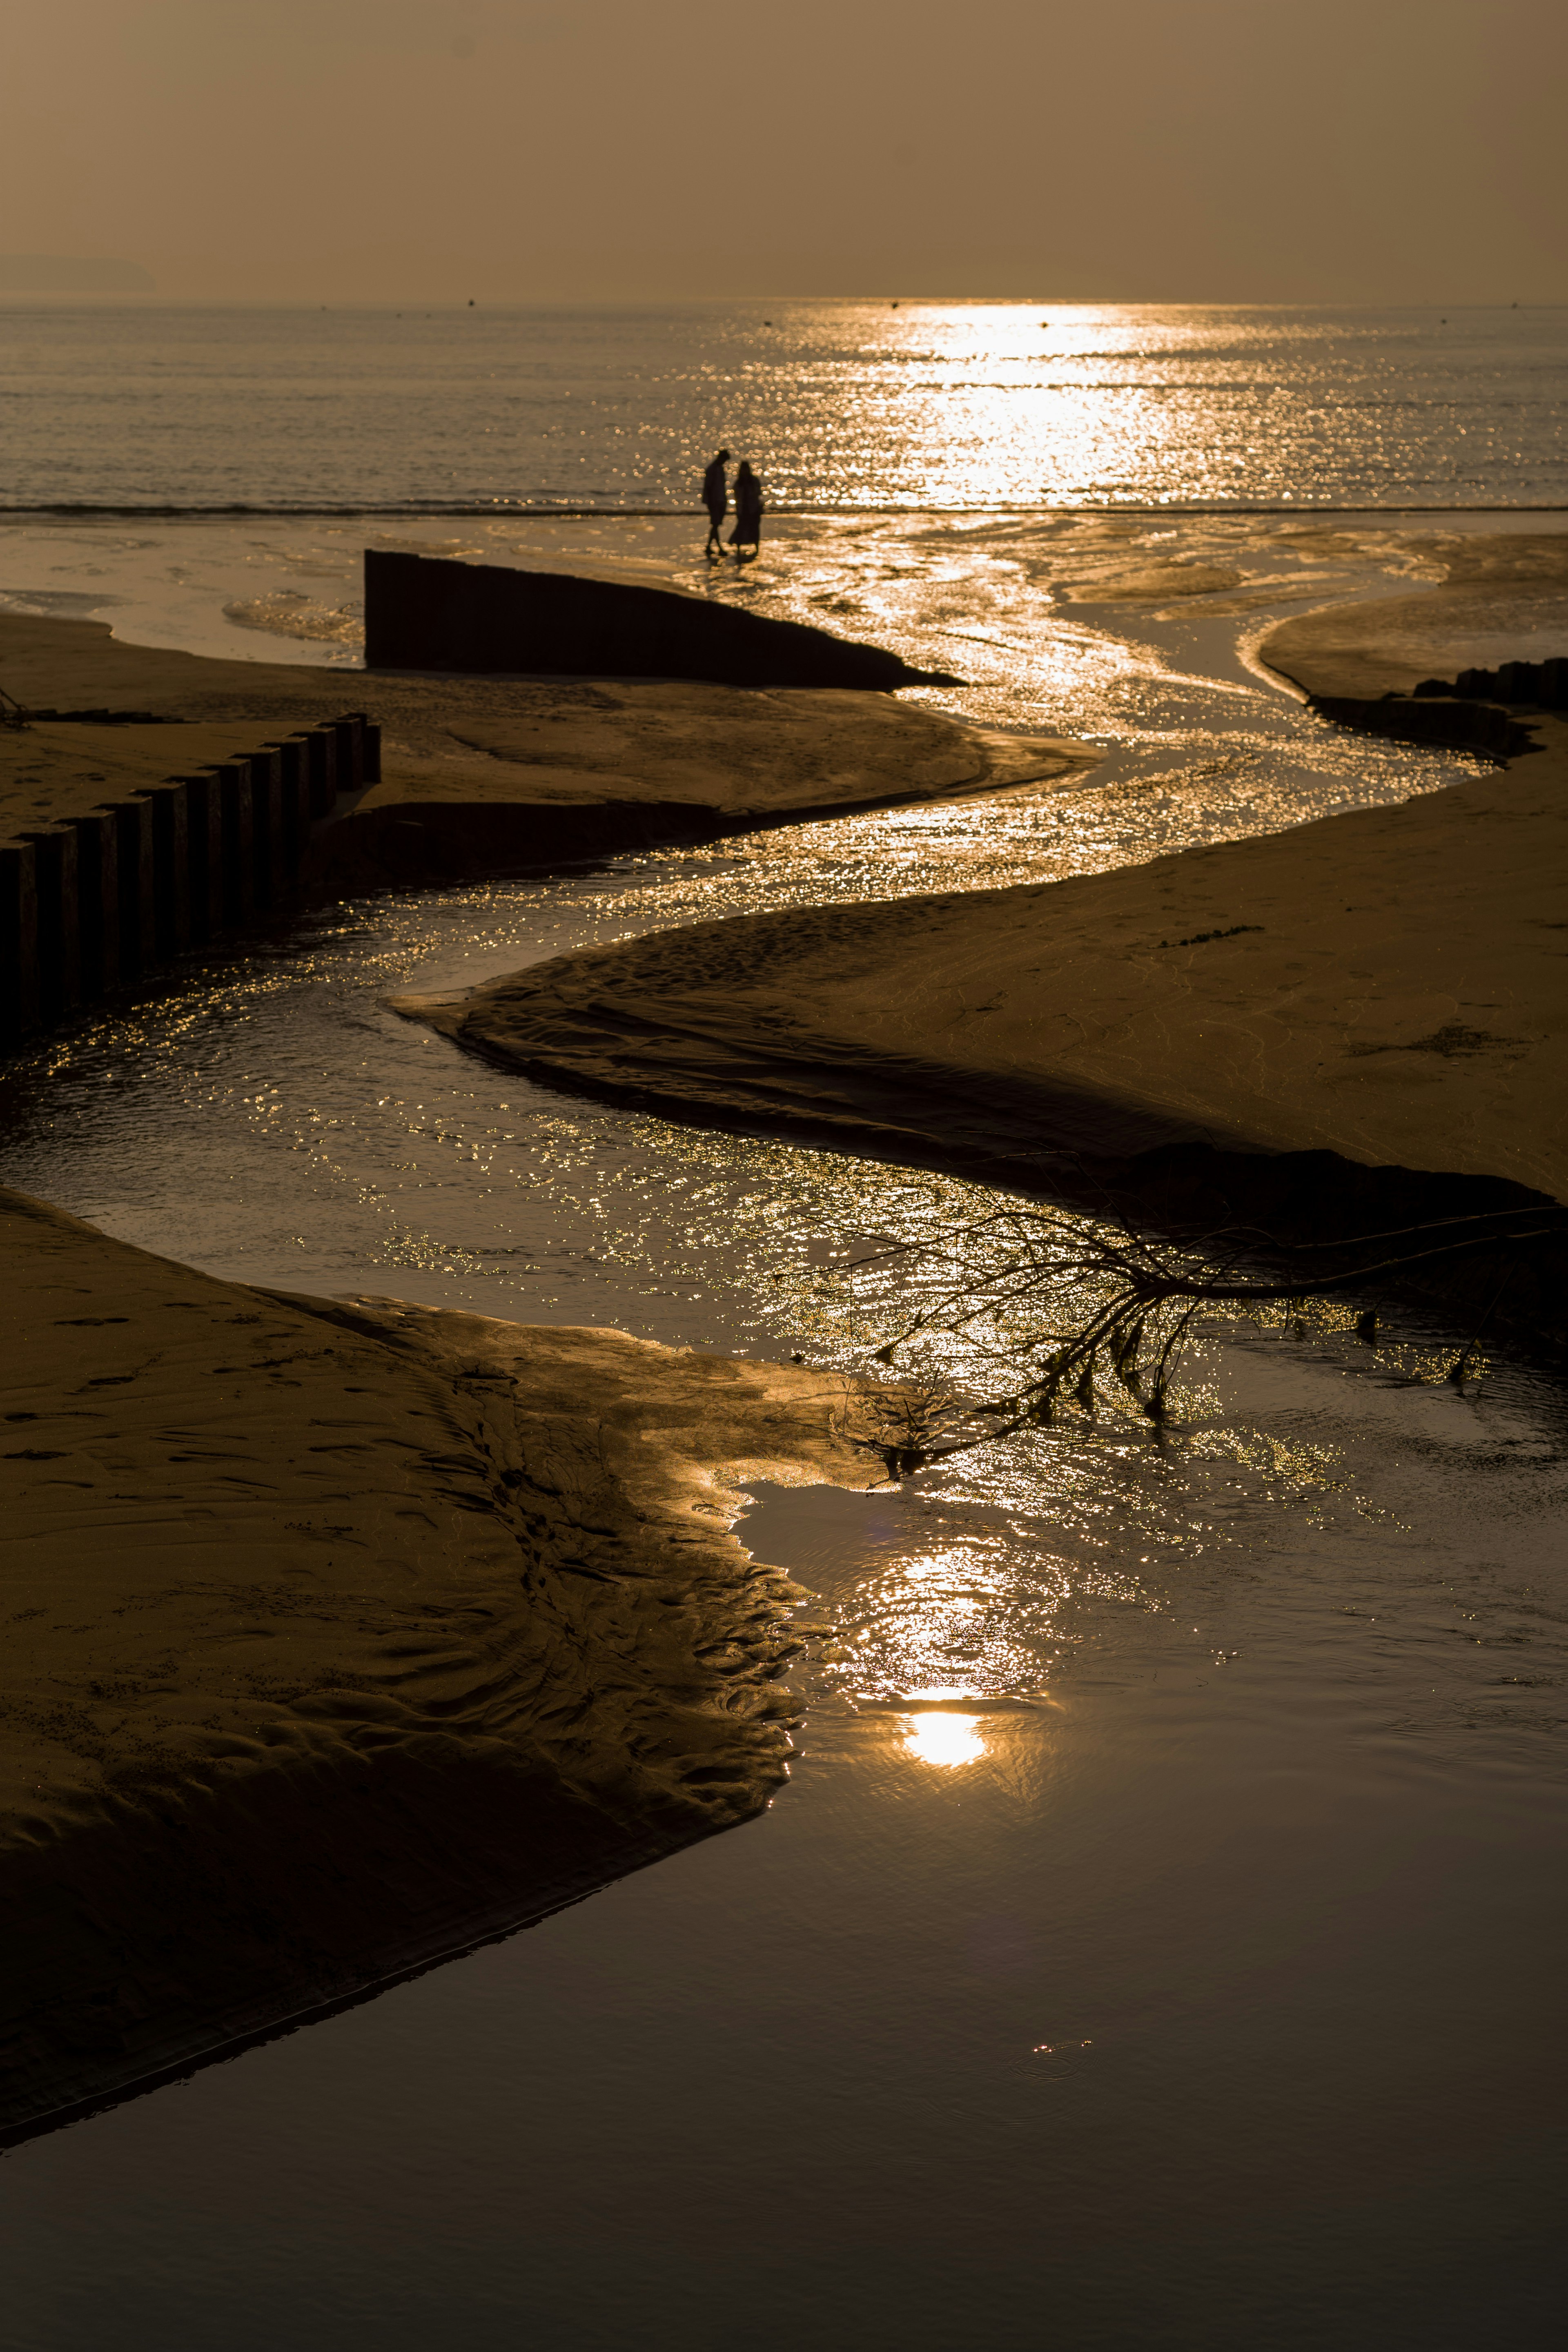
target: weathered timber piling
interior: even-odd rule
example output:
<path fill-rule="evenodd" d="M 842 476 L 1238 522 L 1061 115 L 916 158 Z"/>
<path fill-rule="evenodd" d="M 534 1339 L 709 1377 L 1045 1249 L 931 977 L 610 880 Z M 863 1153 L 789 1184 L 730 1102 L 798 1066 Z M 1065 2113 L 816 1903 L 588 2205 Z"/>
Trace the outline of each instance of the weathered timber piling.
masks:
<path fill-rule="evenodd" d="M 255 850 L 251 776 L 248 761 L 237 761 L 222 763 L 217 769 L 222 839 L 222 928 L 226 930 L 238 930 L 249 921 L 255 912 Z"/>
<path fill-rule="evenodd" d="M 30 832 L 22 836 L 34 847 L 38 1009 L 41 1021 L 50 1023 L 62 1019 L 80 1003 L 80 960 L 78 908 L 78 845 L 74 829 L 60 827 Z"/>
<path fill-rule="evenodd" d="M 166 961 L 189 945 L 191 937 L 187 789 L 183 781 L 175 780 L 138 795 L 146 802 L 152 836 L 153 875 L 153 950 L 157 961 Z"/>
<path fill-rule="evenodd" d="M 69 821 L 77 839 L 78 932 L 83 1003 L 95 1003 L 118 983 L 121 977 L 117 830 L 112 817 L 107 811 L 95 811 Z"/>
<path fill-rule="evenodd" d="M 18 842 L 0 846 L 0 1031 L 9 1042 L 37 1027 L 40 1018 L 36 849 L 31 842 Z"/>
<path fill-rule="evenodd" d="M 263 750 L 248 756 L 251 788 L 254 869 L 253 888 L 254 904 L 258 910 L 269 910 L 280 900 L 287 879 L 281 870 L 281 764 L 275 751 Z"/>
<path fill-rule="evenodd" d="M 277 756 L 279 779 L 277 803 L 278 841 L 281 873 L 286 879 L 298 873 L 308 838 L 310 822 L 306 749 L 300 738 L 291 738 L 265 747 Z"/>
<path fill-rule="evenodd" d="M 337 789 L 339 793 L 360 791 L 364 783 L 363 722 L 353 717 L 331 722 L 337 751 Z"/>
<path fill-rule="evenodd" d="M 222 814 L 219 779 L 216 772 L 208 770 L 181 780 L 186 795 L 187 881 L 192 943 L 200 945 L 217 938 L 224 929 L 222 876 Z"/>
<path fill-rule="evenodd" d="M 154 842 L 152 812 L 146 799 L 137 796 L 107 806 L 115 824 L 118 889 L 121 979 L 129 981 L 139 977 L 157 962 Z"/>
<path fill-rule="evenodd" d="M 309 849 L 312 826 L 331 818 L 341 796 L 380 780 L 380 728 L 356 712 L 187 776 L 180 776 L 0 843 L 0 1048 L 16 1044 L 166 963 L 192 947 L 206 945 L 287 906 Z"/>
<path fill-rule="evenodd" d="M 337 747 L 335 731 L 321 727 L 299 737 L 306 756 L 310 815 L 313 822 L 321 822 L 332 814 L 337 794 Z"/>

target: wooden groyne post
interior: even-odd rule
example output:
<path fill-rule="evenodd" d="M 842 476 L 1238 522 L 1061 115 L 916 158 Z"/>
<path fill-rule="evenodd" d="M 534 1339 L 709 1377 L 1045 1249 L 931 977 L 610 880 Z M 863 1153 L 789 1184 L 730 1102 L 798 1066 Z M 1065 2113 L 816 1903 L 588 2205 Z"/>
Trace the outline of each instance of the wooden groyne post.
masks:
<path fill-rule="evenodd" d="M 380 780 L 380 727 L 361 712 L 331 719 L 279 741 L 0 842 L 0 1046 L 18 1044 L 176 959 L 194 946 L 207 946 L 287 906 L 305 860 L 313 828 L 331 819 L 339 796 Z"/>

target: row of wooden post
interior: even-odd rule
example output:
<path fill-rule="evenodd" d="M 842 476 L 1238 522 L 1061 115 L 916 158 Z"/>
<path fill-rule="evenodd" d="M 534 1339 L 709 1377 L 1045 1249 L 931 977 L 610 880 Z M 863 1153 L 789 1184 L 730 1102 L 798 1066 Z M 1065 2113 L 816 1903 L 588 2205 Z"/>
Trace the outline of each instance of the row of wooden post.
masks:
<path fill-rule="evenodd" d="M 331 814 L 339 794 L 380 780 L 380 727 L 361 714 L 349 714 L 215 765 L 0 845 L 0 1043 L 15 1044 L 132 982 L 186 950 L 221 939 L 288 905 L 314 825 Z"/>

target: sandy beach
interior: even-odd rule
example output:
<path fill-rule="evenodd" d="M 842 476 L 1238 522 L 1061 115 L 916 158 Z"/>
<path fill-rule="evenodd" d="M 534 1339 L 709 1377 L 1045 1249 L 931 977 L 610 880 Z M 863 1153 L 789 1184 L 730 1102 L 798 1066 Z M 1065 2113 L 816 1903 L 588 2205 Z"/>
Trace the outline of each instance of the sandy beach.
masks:
<path fill-rule="evenodd" d="M 1568 725 L 1533 712 L 1534 750 L 1462 785 L 1394 807 L 1346 814 L 1281 834 L 1037 887 L 752 918 L 672 932 L 537 966 L 451 1002 L 401 998 L 398 1008 L 532 1076 L 693 1118 L 808 1133 L 850 1147 L 1082 1196 L 1108 1186 L 1128 1204 L 1213 1213 L 1217 1196 L 1278 1213 L 1281 1183 L 1302 1155 L 1327 1155 L 1310 1178 L 1321 1204 L 1338 1189 L 1352 1232 L 1370 1196 L 1356 1171 L 1412 1171 L 1481 1186 L 1443 1196 L 1479 1208 L 1568 1191 L 1561 896 L 1568 869 Z M 1310 692 L 1396 690 L 1516 641 L 1538 653 L 1562 611 L 1563 543 L 1542 554 L 1482 541 L 1465 553 L 1466 577 L 1428 597 L 1348 606 L 1286 625 L 1265 642 L 1262 657 Z M 1542 1312 L 1553 1330 L 1563 1312 L 1554 1291 Z"/>
<path fill-rule="evenodd" d="M 1552 2304 L 1552 1956 L 1562 1946 L 1563 1444 L 1562 799 L 1568 689 L 1568 593 L 1561 390 L 1568 325 L 1529 242 L 1474 231 L 1484 304 L 1439 301 L 1477 207 L 1436 99 L 1474 118 L 1498 36 L 1436 91 L 1391 35 L 1407 155 L 1393 156 L 1377 77 L 1243 89 L 1247 37 L 1204 54 L 1174 22 L 1150 25 L 1155 194 L 1115 231 L 1187 277 L 1226 222 L 1269 248 L 1231 302 L 727 295 L 515 301 L 479 279 L 380 306 L 360 264 L 315 299 L 138 298 L 11 301 L 0 566 L 0 686 L 36 722 L 0 730 L 0 1261 L 7 1276 L 0 1874 L 15 1924 L 0 1980 L 9 2327 L 30 2345 L 422 2352 L 428 2341 L 686 2348 L 713 2336 L 927 2352 L 1054 2327 L 1074 2351 L 1529 2338 Z M 245 29 L 229 74 L 182 46 L 212 139 L 237 146 L 236 91 L 281 115 L 211 187 L 312 246 L 431 228 L 428 142 L 486 91 L 523 115 L 558 70 L 602 128 L 601 77 L 489 11 L 467 61 L 440 25 Z M 654 677 L 700 650 L 551 635 L 592 584 L 874 648 L 852 694 Z M 158 147 L 121 55 L 63 47 L 74 122 L 106 74 L 110 128 L 29 177 L 44 251 L 100 184 L 131 251 L 137 173 L 161 169 L 180 236 L 195 184 L 180 123 Z M 459 586 L 435 635 L 388 638 L 365 553 L 563 576 L 494 639 Z M 915 205 L 931 175 L 885 40 L 868 39 L 879 112 L 828 76 L 824 152 Z M 1282 306 L 1279 205 L 1179 208 L 1183 174 L 1230 175 L 1249 127 L 1302 218 L 1301 267 L 1392 271 L 1390 289 Z M 549 162 L 502 125 L 449 184 L 528 268 L 552 242 Z M 759 560 L 708 559 L 697 484 L 721 446 L 765 485 Z M 1128 1281 L 1183 1266 L 1199 1309 L 1161 1375 L 1181 1295 L 1142 1317 L 1100 1258 L 1111 1207 L 1135 1225 Z M 1439 1283 L 1331 1244 L 1464 1218 L 1468 1255 Z M 972 128 L 1000 172 L 994 64 L 974 52 Z M 773 173 L 781 235 L 826 179 Z M 1426 278 L 1367 223 L 1418 224 Z M 1254 1296 L 1203 1300 L 1222 1265 Z"/>
<path fill-rule="evenodd" d="M 1560 2329 L 1568 1747 L 1568 10 L 1192 6 L 773 14 L 467 1 L 32 5 L 8 16 L 0 371 L 0 1432 L 2 2352 L 1534 2352 Z"/>
<path fill-rule="evenodd" d="M 742 1476 L 869 1485 L 881 1465 L 847 1441 L 837 1378 L 666 1349 L 606 1330 L 539 1329 L 379 1300 L 330 1302 L 215 1281 L 11 1193 L 0 1226 L 19 1345 L 6 1396 L 12 1555 L 5 1769 L 13 1797 L 2 1871 L 22 1918 L 5 2001 L 14 2131 L 342 2001 L 756 1811 L 782 1776 L 793 1702 L 777 1691 L 800 1590 L 749 1559 L 728 1531 Z M 455 999 L 395 1002 L 467 1047 L 577 1093 L 627 1099 L 700 1122 L 774 1129 L 1075 1198 L 1109 1190 L 1148 1216 L 1263 1204 L 1287 1228 L 1562 1199 L 1567 1180 L 1560 924 L 1568 724 L 1526 713 L 1539 749 L 1442 793 L 1036 887 L 801 908 L 666 932 L 542 964 Z M 1093 755 L 1060 738 L 994 737 L 880 697 L 658 685 L 363 677 L 352 695 L 384 729 L 384 776 L 318 831 L 310 879 L 321 894 L 654 838 L 1079 774 Z M 94 623 L 0 622 L 6 677 L 33 706 L 154 711 L 147 726 L 44 722 L 16 738 L 4 817 L 30 824 L 342 708 L 342 677 L 119 646 Z M 1287 624 L 1264 656 L 1308 693 L 1399 691 L 1483 642 L 1542 644 L 1540 566 L 1521 575 L 1469 586 Z M 1408 604 L 1459 615 L 1410 653 Z M 1532 1297 L 1535 1330 L 1561 1323 L 1556 1274 Z"/>
<path fill-rule="evenodd" d="M 339 1303 L 247 1290 L 119 1244 L 47 1205 L 11 1192 L 0 1199 L 0 1252 L 11 1311 L 3 1465 L 7 1532 L 1 1874 L 13 1924 L 3 1982 L 6 2128 L 182 2064 L 544 1912 L 610 1877 L 756 1811 L 783 1777 L 794 1704 L 772 1684 L 798 1643 L 788 1610 L 805 1597 L 729 1534 L 742 1477 L 866 1484 L 879 1465 L 843 1436 L 847 1384 L 829 1375 L 670 1350 L 608 1330 L 537 1329 L 384 1301 Z"/>
<path fill-rule="evenodd" d="M 1355 1160 L 1500 1177 L 1559 1196 L 1568 1184 L 1559 908 L 1563 877 L 1568 728 L 1543 720 L 1547 747 L 1511 769 L 1392 810 L 1357 812 L 1280 835 L 1037 887 L 750 918 L 671 932 L 536 967 L 452 1003 L 397 1001 L 457 1040 L 559 1081 L 721 1118 L 834 1129 L 847 1144 L 990 1156 L 1019 1171 L 1055 1153 L 1123 1157 L 1184 1142 L 1251 1154 L 1331 1150 Z"/>
<path fill-rule="evenodd" d="M 354 707 L 382 727 L 382 781 L 348 799 L 316 834 L 302 885 L 311 897 L 551 863 L 666 840 L 705 840 L 759 823 L 928 799 L 1078 773 L 1097 756 L 1080 743 L 971 729 L 938 711 L 877 694 L 829 689 L 757 690 L 680 682 L 510 678 L 338 672 L 205 656 L 121 644 L 100 623 L 0 614 L 0 683 L 32 710 L 123 709 L 154 714 L 163 725 L 38 724 L 0 738 L 0 835 L 59 822 L 103 800 L 260 744 Z"/>
<path fill-rule="evenodd" d="M 1500 661 L 1552 658 L 1568 648 L 1568 535 L 1523 532 L 1448 539 L 1429 550 L 1440 576 L 1424 593 L 1325 607 L 1283 623 L 1269 633 L 1259 650 L 1265 664 L 1316 697 L 1369 698 L 1410 692 L 1426 678 L 1451 678 L 1467 667 L 1494 668 Z"/>
<path fill-rule="evenodd" d="M 4 2021 L 10 2128 L 145 2079 L 546 1910 L 645 1860 L 754 1812 L 782 1776 L 791 1705 L 770 1689 L 788 1649 L 780 1607 L 800 1594 L 749 1562 L 727 1530 L 741 1475 L 867 1481 L 879 1465 L 835 1436 L 842 1381 L 670 1351 L 608 1331 L 543 1331 L 385 1303 L 347 1307 L 250 1293 L 116 1244 L 40 1203 L 6 1197 L 3 1241 L 21 1351 L 8 1398 L 11 1555 L 5 1772 L 12 1786 L 3 1873 L 29 1930 L 12 1948 Z M 356 705 L 383 725 L 383 780 L 341 800 L 316 833 L 300 897 L 491 871 L 816 814 L 1077 774 L 1096 755 L 1071 742 L 990 734 L 881 695 L 648 683 L 340 675 L 123 646 L 100 623 L 0 615 L 0 677 L 27 710 L 137 712 L 132 724 L 40 718 L 4 737 L 0 835 L 23 835 Z M 208 1893 L 176 1948 L 158 1928 L 199 1875 Z"/>

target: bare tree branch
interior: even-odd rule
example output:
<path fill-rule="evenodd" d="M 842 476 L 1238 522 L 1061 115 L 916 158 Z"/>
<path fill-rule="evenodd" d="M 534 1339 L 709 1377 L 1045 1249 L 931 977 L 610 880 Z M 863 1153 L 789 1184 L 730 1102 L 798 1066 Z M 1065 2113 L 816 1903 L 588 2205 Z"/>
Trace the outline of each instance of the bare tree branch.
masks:
<path fill-rule="evenodd" d="M 1521 1209 L 1448 1218 L 1314 1243 L 1284 1244 L 1258 1227 L 1216 1226 L 1181 1239 L 1151 1239 L 1117 1216 L 1090 1221 L 1056 1210 L 1009 1205 L 947 1225 L 930 1238 L 889 1243 L 843 1267 L 873 1297 L 895 1280 L 926 1294 L 896 1336 L 876 1349 L 873 1360 L 892 1367 L 907 1350 L 941 1337 L 957 1338 L 1024 1374 L 1005 1396 L 967 1400 L 923 1361 L 872 1411 L 858 1437 L 897 1476 L 1054 1421 L 1068 1399 L 1090 1414 L 1098 1410 L 1097 1377 L 1111 1377 L 1156 1426 L 1171 1418 L 1173 1382 L 1195 1320 L 1208 1308 L 1279 1307 L 1298 1323 L 1306 1300 L 1370 1285 L 1481 1251 L 1504 1255 L 1507 1263 L 1490 1307 L 1445 1378 L 1461 1383 L 1480 1332 L 1525 1251 L 1568 1235 L 1568 1215 L 1543 1202 Z M 1359 1337 L 1375 1336 L 1375 1309 L 1357 1318 Z"/>

